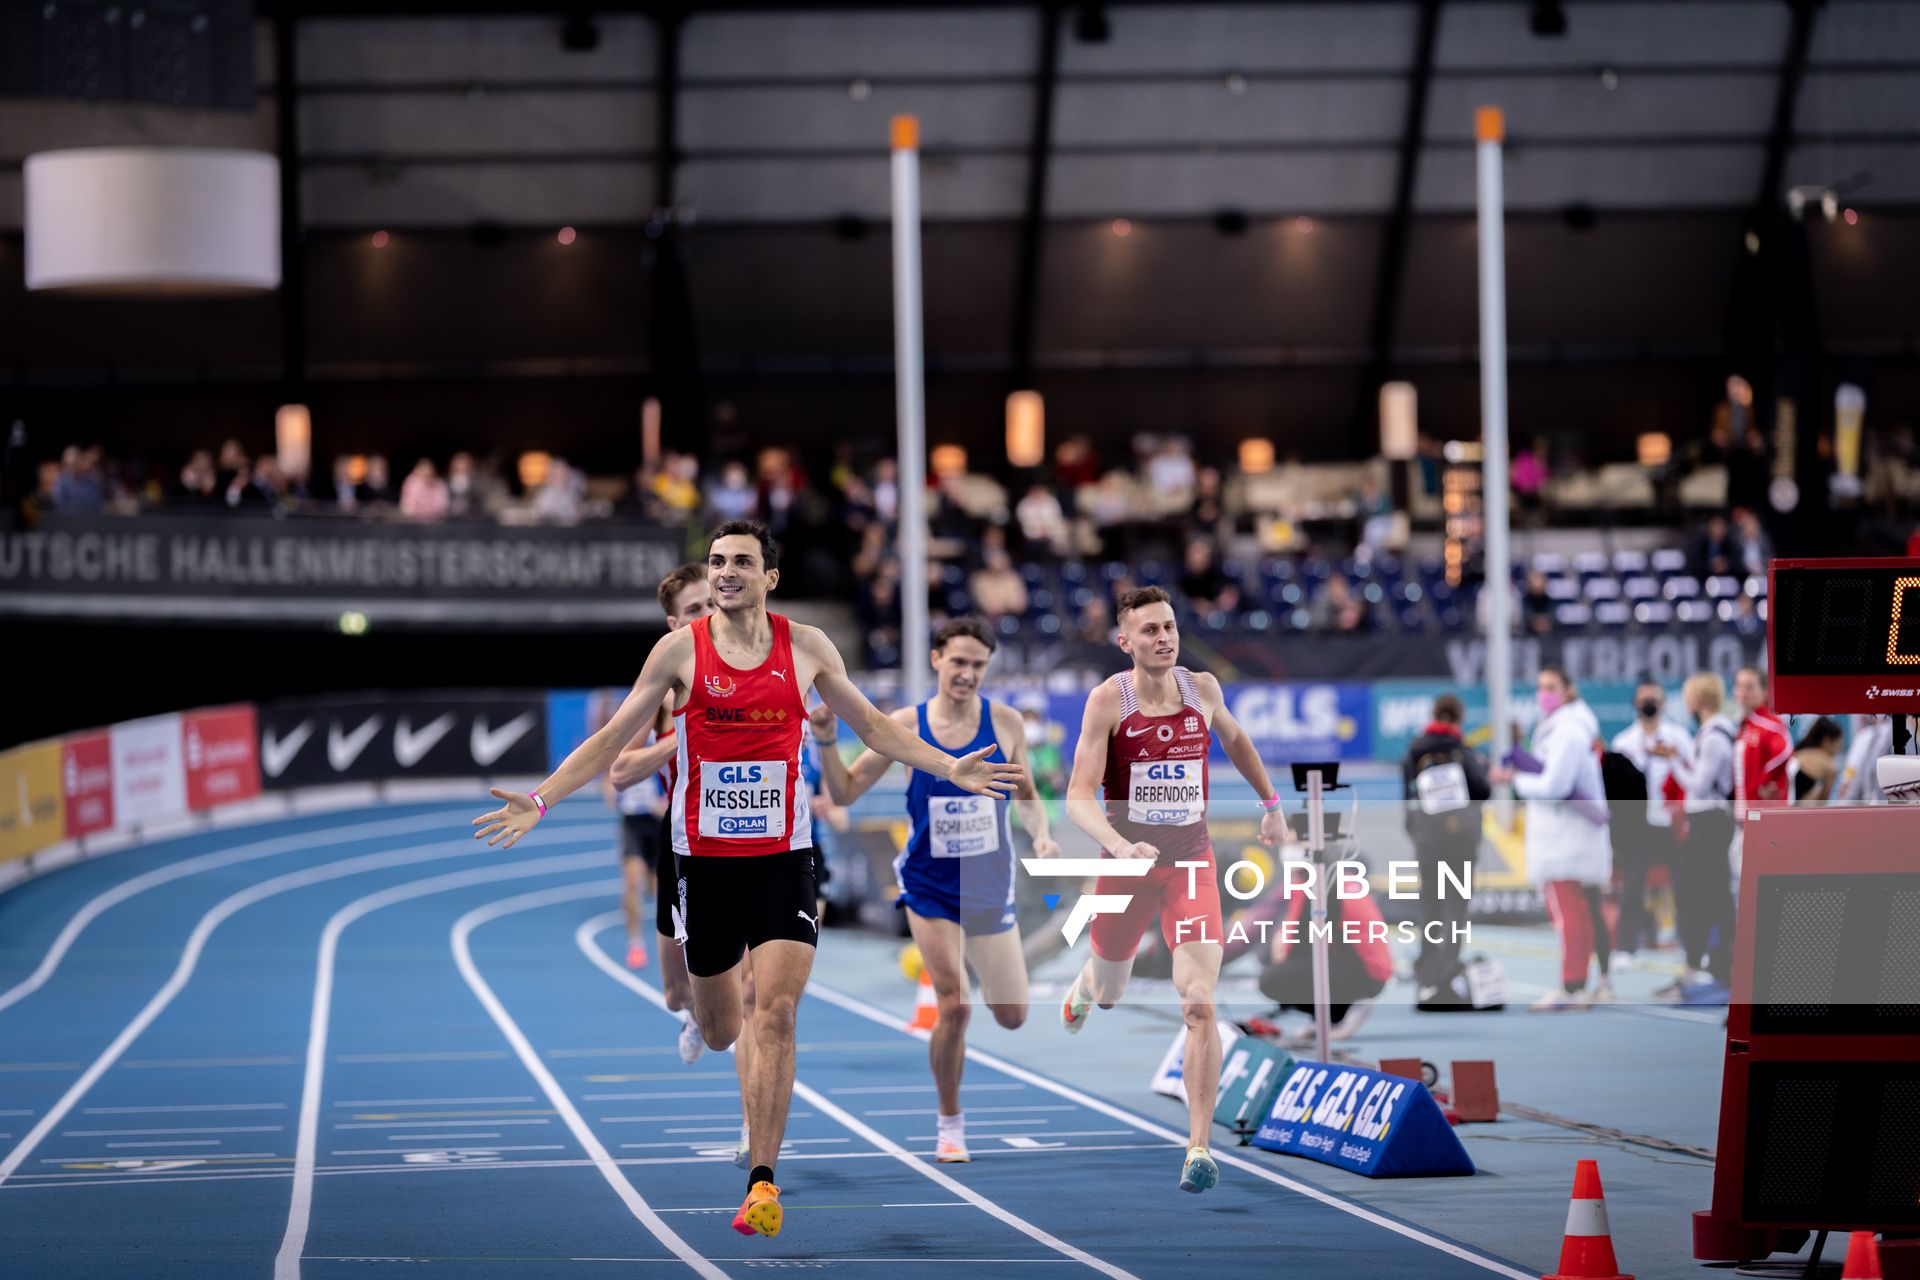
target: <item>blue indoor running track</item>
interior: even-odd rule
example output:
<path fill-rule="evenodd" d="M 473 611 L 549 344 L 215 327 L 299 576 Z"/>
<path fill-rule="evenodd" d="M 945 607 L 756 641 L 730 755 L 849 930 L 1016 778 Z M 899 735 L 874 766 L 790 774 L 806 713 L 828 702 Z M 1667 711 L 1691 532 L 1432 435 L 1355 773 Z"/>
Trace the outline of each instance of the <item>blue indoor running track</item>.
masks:
<path fill-rule="evenodd" d="M 451 1276 L 739 1275 L 771 1265 L 858 1276 L 1220 1276 L 1514 1277 L 1537 1274 L 1312 1184 L 1277 1156 L 1222 1146 L 1222 1184 L 1201 1198 L 1175 1188 L 1182 1135 L 1163 1123 L 990 1054 L 976 1053 L 964 1090 L 976 1160 L 965 1167 L 933 1164 L 933 1100 L 923 1046 L 895 1016 L 833 989 L 823 966 L 800 1012 L 799 1074 L 780 1174 L 788 1216 L 777 1240 L 744 1239 L 729 1228 L 745 1177 L 730 1161 L 740 1120 L 732 1061 L 720 1053 L 683 1066 L 674 1047 L 678 1025 L 645 979 L 621 968 L 613 821 L 593 803 L 570 804 L 512 851 L 489 850 L 466 834 L 475 803 L 394 805 L 203 832 L 68 866 L 0 894 L 0 1277 L 321 1277 L 434 1271 Z M 1044 1005 L 1022 1035 L 1055 1036 Z"/>

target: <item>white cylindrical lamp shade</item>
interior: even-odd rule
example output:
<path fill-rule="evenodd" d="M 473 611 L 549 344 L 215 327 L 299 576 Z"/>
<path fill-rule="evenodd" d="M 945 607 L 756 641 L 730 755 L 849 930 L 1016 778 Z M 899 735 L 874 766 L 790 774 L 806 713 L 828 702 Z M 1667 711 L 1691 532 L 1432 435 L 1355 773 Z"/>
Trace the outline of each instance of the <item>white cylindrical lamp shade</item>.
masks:
<path fill-rule="evenodd" d="M 280 468 L 290 476 L 304 474 L 309 471 L 311 459 L 311 415 L 308 406 L 301 404 L 285 404 L 276 411 L 276 456 Z"/>
<path fill-rule="evenodd" d="M 237 149 L 150 147 L 102 147 L 47 151 L 28 156 L 24 164 L 26 279 L 28 289 L 82 289 L 126 293 L 204 292 L 276 288 L 280 281 L 280 212 L 278 160 L 269 154 Z"/>
<path fill-rule="evenodd" d="M 1015 467 L 1028 468 L 1040 466 L 1045 459 L 1044 426 L 1044 403 L 1041 394 L 1033 390 L 1018 390 L 1009 395 L 1006 402 L 1006 445 L 1009 464 Z"/>
<path fill-rule="evenodd" d="M 1402 380 L 1382 384 L 1379 394 L 1379 411 L 1382 455 L 1389 460 L 1411 460 L 1418 453 L 1417 394 L 1413 384 Z"/>

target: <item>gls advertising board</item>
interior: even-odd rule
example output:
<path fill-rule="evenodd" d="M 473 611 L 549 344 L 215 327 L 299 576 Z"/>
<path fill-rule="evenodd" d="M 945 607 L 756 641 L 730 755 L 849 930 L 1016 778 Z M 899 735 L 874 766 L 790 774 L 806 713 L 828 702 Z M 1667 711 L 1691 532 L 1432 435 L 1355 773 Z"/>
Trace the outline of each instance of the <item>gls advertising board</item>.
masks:
<path fill-rule="evenodd" d="M 1272 768 L 1293 760 L 1362 760 L 1371 756 L 1372 700 L 1368 684 L 1339 684 L 1244 683 L 1222 685 L 1227 709 L 1253 740 L 1263 760 Z M 1062 750 L 1069 767 L 1085 706 L 1085 693 L 1054 693 L 1049 696 L 1048 717 L 1066 727 Z M 1215 764 L 1227 763 L 1216 739 L 1210 756 Z"/>
<path fill-rule="evenodd" d="M 272 704 L 260 708 L 259 756 L 263 784 L 270 789 L 401 778 L 474 777 L 495 774 L 543 774 L 548 771 L 545 699 L 543 695 L 386 695 Z"/>
<path fill-rule="evenodd" d="M 1297 1060 L 1252 1141 L 1265 1150 L 1301 1156 L 1369 1177 L 1431 1176 L 1475 1173 L 1473 1164 L 1423 1083 L 1352 1066 Z"/>

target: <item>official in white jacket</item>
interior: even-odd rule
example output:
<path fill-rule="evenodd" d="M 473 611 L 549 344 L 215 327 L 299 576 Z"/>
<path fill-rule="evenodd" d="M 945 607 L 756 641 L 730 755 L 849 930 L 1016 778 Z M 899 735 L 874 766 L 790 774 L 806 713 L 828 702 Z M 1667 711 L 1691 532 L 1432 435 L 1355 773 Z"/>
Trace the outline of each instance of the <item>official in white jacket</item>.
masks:
<path fill-rule="evenodd" d="M 1562 990 L 1551 992 L 1532 1007 L 1537 1011 L 1577 1009 L 1613 999 L 1609 970 L 1610 937 L 1602 908 L 1602 894 L 1611 877 L 1612 851 L 1605 815 L 1605 797 L 1597 751 L 1600 741 L 1598 721 L 1562 667 L 1545 666 L 1538 676 L 1539 719 L 1532 736 L 1529 766 L 1538 761 L 1538 770 L 1502 766 L 1488 775 L 1494 782 L 1511 781 L 1516 795 L 1525 801 L 1525 852 L 1530 878 L 1541 888 L 1562 943 Z M 1592 995 L 1587 994 L 1589 958 L 1598 956 L 1599 981 Z"/>

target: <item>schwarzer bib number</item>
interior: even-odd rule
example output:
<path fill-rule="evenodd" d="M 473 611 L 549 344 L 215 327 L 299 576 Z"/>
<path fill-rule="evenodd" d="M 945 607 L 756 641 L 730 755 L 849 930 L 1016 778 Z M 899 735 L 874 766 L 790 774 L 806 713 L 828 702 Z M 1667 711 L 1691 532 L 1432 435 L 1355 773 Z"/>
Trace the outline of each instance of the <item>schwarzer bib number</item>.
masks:
<path fill-rule="evenodd" d="M 748 761 L 702 764 L 700 775 L 699 832 L 703 837 L 742 839 L 780 838 L 786 834 L 787 761 Z"/>
<path fill-rule="evenodd" d="M 1131 767 L 1128 817 L 1131 822 L 1144 825 L 1182 826 L 1201 821 L 1206 813 L 1202 778 L 1203 762 L 1199 760 L 1135 762 Z"/>
<path fill-rule="evenodd" d="M 1000 820 L 997 803 L 989 796 L 968 795 L 959 797 L 930 797 L 928 801 L 929 841 L 931 856 L 938 858 L 962 858 L 997 852 L 1000 848 Z"/>

